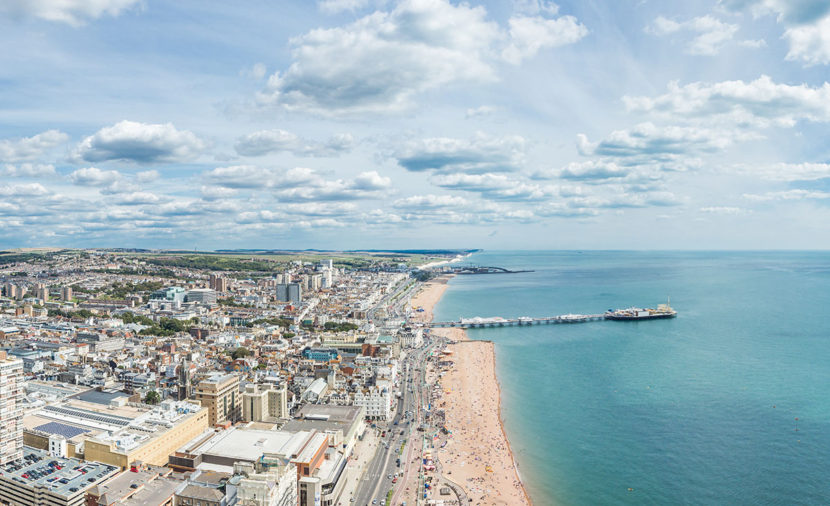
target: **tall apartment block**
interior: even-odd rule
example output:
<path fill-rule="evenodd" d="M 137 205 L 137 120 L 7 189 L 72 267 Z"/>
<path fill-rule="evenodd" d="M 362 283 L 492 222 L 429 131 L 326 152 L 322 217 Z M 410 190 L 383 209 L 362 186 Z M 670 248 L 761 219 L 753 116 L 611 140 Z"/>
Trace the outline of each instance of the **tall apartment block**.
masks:
<path fill-rule="evenodd" d="M 228 291 L 228 279 L 218 276 L 214 274 L 211 274 L 209 280 L 209 287 L 217 292 L 224 292 Z"/>
<path fill-rule="evenodd" d="M 240 377 L 234 374 L 213 375 L 204 379 L 196 386 L 195 397 L 200 401 L 202 406 L 207 407 L 209 411 L 208 422 L 211 427 L 219 423 L 227 421 L 235 422 L 241 420 L 241 401 L 239 389 Z"/>
<path fill-rule="evenodd" d="M 61 300 L 64 301 L 69 301 L 72 299 L 73 295 L 73 291 L 71 286 L 65 286 L 61 288 Z"/>
<path fill-rule="evenodd" d="M 49 297 L 49 291 L 48 287 L 44 284 L 38 283 L 35 288 L 35 294 L 36 298 L 44 301 L 48 301 Z"/>
<path fill-rule="evenodd" d="M 277 419 L 290 417 L 287 406 L 287 389 L 285 383 L 279 386 L 267 385 L 260 385 L 249 383 L 242 394 L 242 419 L 247 422 L 252 421 L 260 422 L 263 421 L 276 421 Z"/>
<path fill-rule="evenodd" d="M 296 283 L 281 283 L 276 285 L 276 300 L 283 302 L 290 302 L 296 304 L 302 303 L 302 290 L 300 284 Z"/>
<path fill-rule="evenodd" d="M 6 351 L 0 351 L 0 466 L 23 457 L 23 426 L 22 421 L 23 415 L 21 403 L 23 392 L 23 360 L 7 357 Z"/>

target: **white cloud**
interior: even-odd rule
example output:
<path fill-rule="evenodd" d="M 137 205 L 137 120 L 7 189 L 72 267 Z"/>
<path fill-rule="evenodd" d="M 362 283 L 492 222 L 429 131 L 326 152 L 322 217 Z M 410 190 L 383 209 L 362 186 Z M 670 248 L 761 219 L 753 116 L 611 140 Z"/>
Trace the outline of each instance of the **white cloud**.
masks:
<path fill-rule="evenodd" d="M 229 198 L 234 196 L 239 192 L 235 189 L 221 186 L 202 185 L 200 192 L 203 199 L 210 201 Z"/>
<path fill-rule="evenodd" d="M 440 195 L 428 194 L 426 195 L 420 195 L 412 196 L 396 200 L 393 204 L 394 208 L 411 210 L 436 209 L 451 207 L 463 207 L 469 205 L 469 201 L 461 197 L 449 195 Z"/>
<path fill-rule="evenodd" d="M 150 205 L 157 204 L 164 200 L 154 193 L 138 191 L 124 194 L 120 196 L 113 202 L 120 205 L 134 206 L 141 205 Z"/>
<path fill-rule="evenodd" d="M 558 177 L 570 180 L 582 180 L 586 181 L 597 180 L 606 180 L 626 177 L 631 173 L 631 169 L 621 167 L 616 163 L 612 161 L 600 160 L 589 160 L 582 162 L 574 162 L 570 163 L 558 172 Z"/>
<path fill-rule="evenodd" d="M 777 20 L 785 26 L 783 37 L 789 44 L 789 50 L 786 59 L 793 61 L 802 61 L 807 65 L 830 64 L 830 3 L 825 0 L 720 0 L 719 5 L 729 11 L 750 11 L 755 17 L 770 14 L 777 15 Z"/>
<path fill-rule="evenodd" d="M 529 183 L 520 179 L 514 175 L 501 174 L 469 174 L 460 173 L 445 175 L 437 175 L 429 179 L 431 183 L 441 188 L 479 193 L 485 198 L 494 200 L 517 201 L 534 201 L 543 200 L 553 195 L 553 189 L 543 187 L 537 184 Z"/>
<path fill-rule="evenodd" d="M 791 126 L 800 120 L 830 122 L 830 82 L 815 88 L 805 84 L 791 85 L 775 83 L 770 77 L 764 75 L 753 81 L 745 82 L 740 80 L 711 83 L 696 82 L 681 86 L 676 81 L 669 84 L 667 93 L 656 97 L 623 97 L 627 108 L 630 112 L 651 112 L 675 117 L 700 118 L 708 122 L 714 119 L 730 119 L 735 123 L 754 123 L 760 126 L 770 125 Z"/>
<path fill-rule="evenodd" d="M 586 34 L 585 28 L 569 15 L 556 19 L 521 17 L 510 20 L 510 32 L 506 33 L 497 23 L 488 21 L 485 7 L 461 3 L 454 5 L 447 0 L 402 0 L 389 12 L 377 11 L 342 27 L 316 29 L 291 40 L 293 62 L 285 71 L 273 74 L 257 99 L 261 106 L 276 105 L 292 110 L 305 110 L 327 115 L 369 112 L 380 113 L 399 111 L 412 105 L 413 97 L 422 92 L 457 83 L 491 82 L 496 80 L 496 55 L 503 53 L 513 63 L 533 55 L 541 49 L 574 42 Z"/>
<path fill-rule="evenodd" d="M 784 37 L 789 43 L 789 53 L 785 56 L 787 60 L 797 60 L 802 61 L 808 65 L 830 64 L 830 15 L 812 24 L 794 26 L 784 31 Z"/>
<path fill-rule="evenodd" d="M 746 48 L 754 49 L 758 49 L 767 47 L 767 42 L 763 39 L 759 39 L 755 40 L 743 40 L 738 42 L 739 45 Z"/>
<path fill-rule="evenodd" d="M 496 107 L 485 105 L 483 105 L 476 108 L 469 108 L 466 110 L 465 117 L 467 119 L 490 116 L 498 109 Z"/>
<path fill-rule="evenodd" d="M 369 5 L 369 0 L 318 0 L 317 4 L 320 11 L 329 14 L 336 14 L 345 11 L 349 11 L 353 12 L 357 10 L 365 8 Z"/>
<path fill-rule="evenodd" d="M 524 59 L 531 58 L 544 48 L 552 48 L 575 43 L 588 34 L 588 29 L 572 16 L 564 16 L 554 19 L 549 19 L 542 17 L 521 16 L 509 18 L 509 30 L 510 44 L 503 50 L 502 55 L 505 60 L 514 64 L 518 64 Z"/>
<path fill-rule="evenodd" d="M 459 172 L 478 173 L 508 171 L 515 171 L 523 165 L 525 157 L 526 140 L 519 136 L 510 136 L 495 138 L 480 134 L 469 140 L 450 138 L 430 138 L 410 142 L 396 152 L 394 156 L 400 166 L 412 172 L 431 171 L 452 173 Z"/>
<path fill-rule="evenodd" d="M 11 177 L 34 177 L 52 176 L 56 175 L 54 166 L 50 164 L 40 164 L 24 163 L 15 165 L 8 164 L 0 168 L 0 176 Z"/>
<path fill-rule="evenodd" d="M 714 152 L 726 148 L 737 138 L 743 138 L 749 134 L 738 132 L 717 130 L 694 126 L 658 126 L 647 121 L 629 129 L 613 131 L 609 137 L 595 144 L 590 144 L 584 134 L 579 140 L 583 154 L 595 154 L 604 156 L 623 157 L 643 156 L 659 159 L 663 157 L 670 159 L 675 156 L 698 152 Z"/>
<path fill-rule="evenodd" d="M 708 15 L 681 22 L 674 21 L 661 16 L 657 17 L 647 31 L 659 36 L 675 34 L 682 32 L 687 32 L 695 34 L 687 49 L 688 53 L 696 55 L 715 55 L 725 43 L 731 40 L 738 29 L 738 25 L 726 23 Z"/>
<path fill-rule="evenodd" d="M 156 170 L 148 170 L 146 171 L 141 171 L 136 174 L 136 180 L 141 183 L 146 183 L 151 182 L 156 180 L 160 178 L 160 173 Z"/>
<path fill-rule="evenodd" d="M 513 9 L 515 13 L 525 15 L 556 15 L 559 11 L 559 6 L 553 2 L 546 0 L 513 0 Z"/>
<path fill-rule="evenodd" d="M 6 139 L 0 140 L 0 161 L 11 162 L 30 161 L 35 160 L 43 156 L 46 151 L 59 145 L 67 141 L 69 137 L 64 133 L 57 130 L 49 130 L 30 137 L 17 139 Z"/>
<path fill-rule="evenodd" d="M 9 197 L 27 197 L 42 196 L 51 193 L 41 183 L 26 183 L 28 184 L 5 185 L 0 187 L 0 196 Z"/>
<path fill-rule="evenodd" d="M 236 142 L 235 149 L 238 154 L 245 156 L 259 156 L 276 152 L 290 152 L 296 156 L 304 156 L 327 157 L 336 156 L 352 149 L 355 139 L 349 134 L 337 134 L 324 143 L 306 140 L 291 132 L 279 129 L 272 129 L 255 132 L 242 137 Z"/>
<path fill-rule="evenodd" d="M 86 186 L 105 186 L 117 182 L 123 177 L 118 171 L 112 170 L 104 170 L 94 167 L 88 167 L 75 170 L 68 176 L 74 184 Z"/>
<path fill-rule="evenodd" d="M 82 141 L 75 150 L 74 157 L 78 159 L 93 162 L 112 160 L 124 160 L 142 163 L 167 162 L 178 162 L 191 160 L 197 157 L 206 147 L 205 143 L 190 131 L 176 129 L 171 123 L 163 124 L 148 124 L 125 120 L 100 130 Z"/>
<path fill-rule="evenodd" d="M 765 180 L 790 182 L 795 181 L 806 181 L 830 178 L 830 164 L 826 163 L 820 163 L 804 162 L 802 163 L 788 163 L 754 164 L 750 165 L 742 164 L 735 167 L 736 172 L 751 176 L 759 176 Z"/>
<path fill-rule="evenodd" d="M 813 200 L 830 199 L 830 192 L 812 190 L 794 189 L 790 190 L 773 192 L 769 192 L 762 194 L 744 194 L 743 197 L 748 200 L 755 201 L 798 200 Z"/>
<path fill-rule="evenodd" d="M 746 214 L 750 211 L 737 207 L 725 206 L 711 206 L 707 207 L 701 207 L 700 212 L 708 214 L 727 215 L 739 215 Z"/>
<path fill-rule="evenodd" d="M 338 179 L 333 181 L 317 179 L 302 185 L 298 185 L 284 189 L 277 188 L 275 195 L 282 202 L 342 201 L 383 198 L 388 195 L 391 185 L 391 178 L 380 176 L 376 171 L 363 172 L 353 179 Z"/>
<path fill-rule="evenodd" d="M 141 0 L 4 0 L 0 5 L 0 13 L 5 13 L 14 16 L 32 16 L 49 21 L 65 23 L 74 26 L 83 25 L 86 21 L 100 18 L 105 15 L 114 17 L 128 9 L 141 4 Z"/>

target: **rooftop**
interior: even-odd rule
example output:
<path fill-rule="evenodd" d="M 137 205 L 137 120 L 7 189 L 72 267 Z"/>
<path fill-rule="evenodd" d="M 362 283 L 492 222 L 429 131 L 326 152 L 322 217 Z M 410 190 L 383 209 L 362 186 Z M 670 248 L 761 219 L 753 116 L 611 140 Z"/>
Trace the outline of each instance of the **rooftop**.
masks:
<path fill-rule="evenodd" d="M 118 472 L 118 467 L 94 462 L 86 462 L 72 458 L 51 457 L 46 451 L 24 446 L 24 457 L 0 467 L 0 476 L 7 478 L 31 487 L 42 487 L 47 489 L 51 492 L 65 497 L 69 497 L 103 482 Z"/>
<path fill-rule="evenodd" d="M 299 452 L 310 435 L 310 432 L 300 432 L 294 433 L 282 431 L 264 430 L 254 430 L 234 428 L 218 434 L 203 445 L 191 452 L 195 454 L 208 454 L 236 458 L 242 461 L 253 462 L 265 453 L 292 457 Z"/>

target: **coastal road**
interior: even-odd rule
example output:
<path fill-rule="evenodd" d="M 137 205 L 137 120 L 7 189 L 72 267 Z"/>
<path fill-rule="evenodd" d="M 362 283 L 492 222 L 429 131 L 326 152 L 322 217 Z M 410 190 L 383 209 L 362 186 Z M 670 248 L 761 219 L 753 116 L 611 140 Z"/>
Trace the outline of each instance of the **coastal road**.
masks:
<path fill-rule="evenodd" d="M 401 458 L 402 467 L 411 457 L 412 440 L 422 436 L 416 429 L 423 421 L 423 403 L 426 396 L 424 376 L 426 358 L 438 342 L 427 340 L 422 347 L 411 351 L 404 360 L 405 371 L 401 383 L 402 396 L 399 400 L 392 422 L 377 424 L 379 430 L 388 432 L 386 436 L 378 447 L 372 460 L 369 464 L 355 494 L 355 504 L 362 505 L 372 504 L 372 500 L 377 500 L 377 504 L 385 504 L 388 492 L 396 486 L 389 477 L 399 470 L 396 459 Z M 402 456 L 400 450 L 405 440 L 407 443 Z M 402 479 L 398 484 L 403 488 L 405 483 Z M 399 504 L 393 500 L 392 504 Z M 395 493 L 396 498 L 400 495 Z"/>

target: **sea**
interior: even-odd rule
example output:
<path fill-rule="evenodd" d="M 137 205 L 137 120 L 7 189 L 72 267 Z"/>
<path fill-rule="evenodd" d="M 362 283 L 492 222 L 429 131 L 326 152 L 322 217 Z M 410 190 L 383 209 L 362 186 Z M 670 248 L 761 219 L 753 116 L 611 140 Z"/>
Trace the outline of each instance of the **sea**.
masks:
<path fill-rule="evenodd" d="M 653 307 L 668 300 L 679 315 L 674 319 L 631 322 L 610 321 L 468 330 L 471 339 L 494 341 L 505 428 L 523 481 L 535 505 L 761 505 L 830 504 L 830 252 L 483 251 L 465 259 L 464 264 L 534 270 L 528 273 L 455 276 L 435 309 L 435 320 L 457 320 L 461 317 L 539 317 L 572 313 L 597 314 L 612 308 Z"/>

